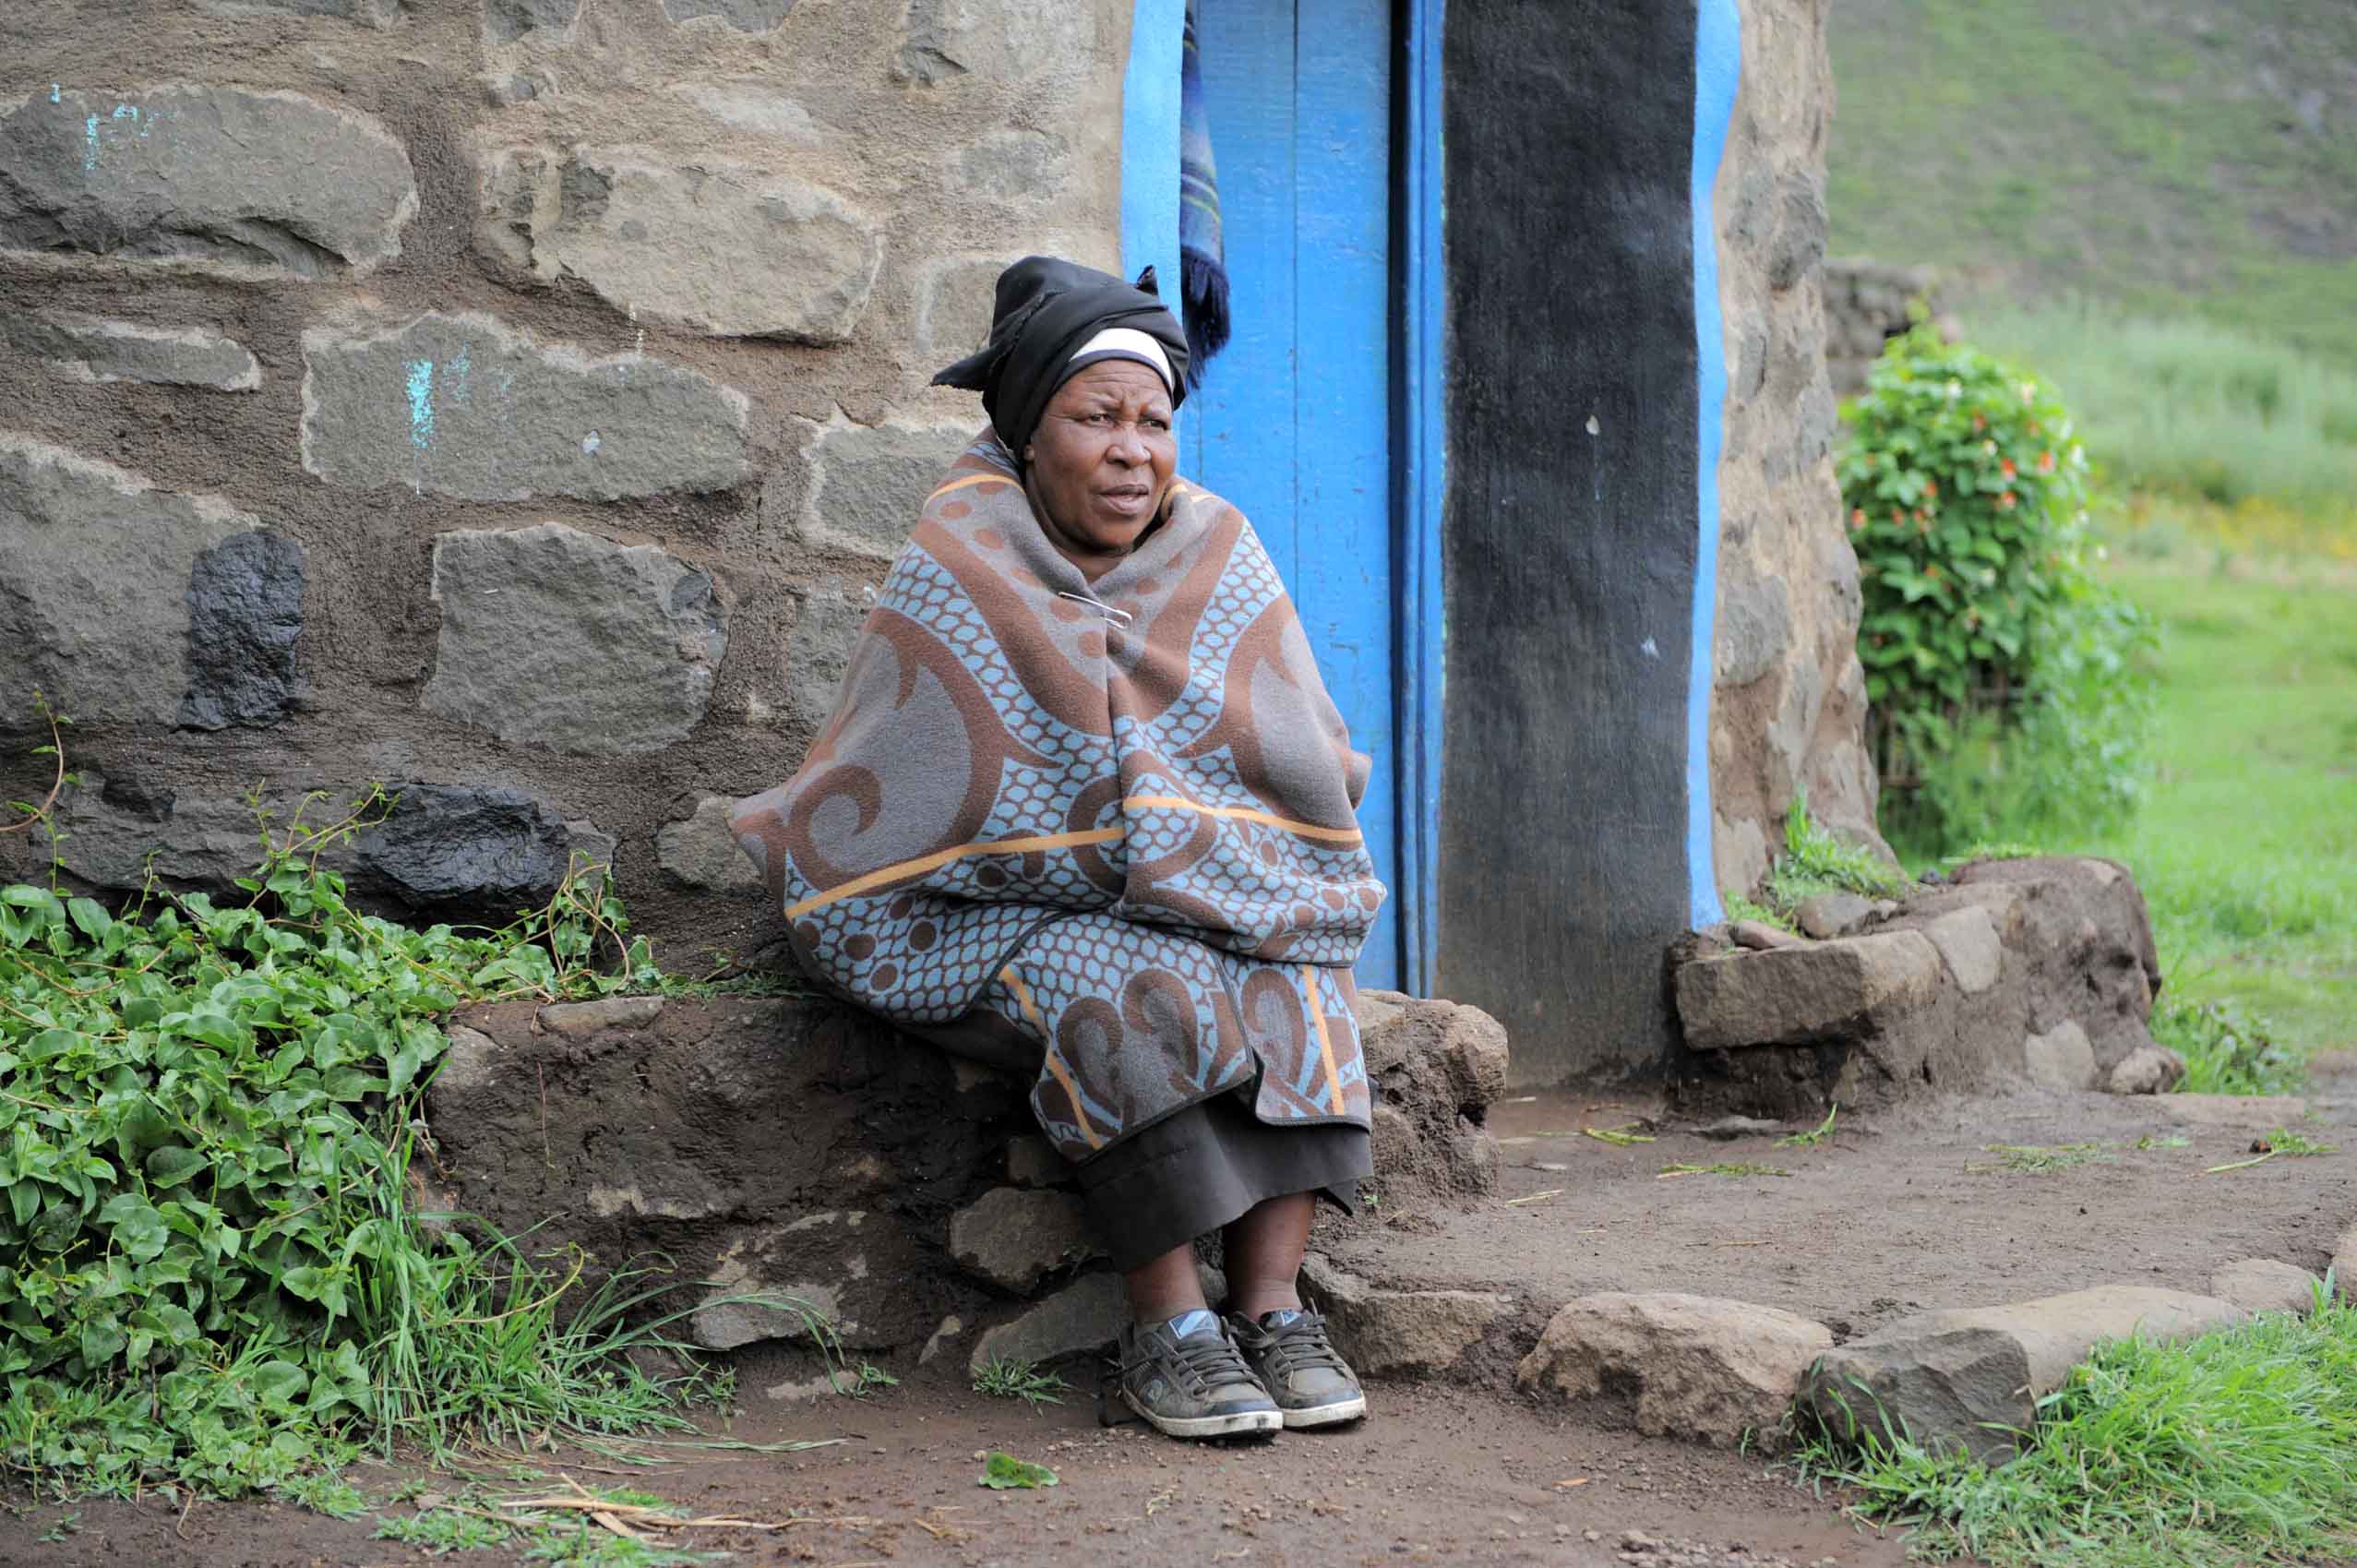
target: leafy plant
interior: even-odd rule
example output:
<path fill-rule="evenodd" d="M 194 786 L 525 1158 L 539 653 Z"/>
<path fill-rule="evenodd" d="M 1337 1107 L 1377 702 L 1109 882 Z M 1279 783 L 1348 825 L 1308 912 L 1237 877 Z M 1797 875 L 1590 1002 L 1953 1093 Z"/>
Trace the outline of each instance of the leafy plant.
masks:
<path fill-rule="evenodd" d="M 900 1379 L 870 1362 L 863 1361 L 855 1369 L 845 1369 L 838 1377 L 838 1392 L 854 1398 L 866 1399 L 885 1389 L 897 1386 Z"/>
<path fill-rule="evenodd" d="M 978 1479 L 978 1485 L 994 1490 L 1034 1489 L 1058 1486 L 1060 1478 L 1050 1466 L 1022 1460 L 1004 1451 L 993 1451 L 988 1455 L 984 1475 Z"/>
<path fill-rule="evenodd" d="M 1867 897 L 1894 897 L 1907 891 L 1905 875 L 1870 850 L 1847 842 L 1813 820 L 1804 790 L 1796 797 L 1785 818 L 1785 853 L 1778 857 L 1764 887 L 1769 901 L 1783 910 L 1792 910 L 1811 897 L 1832 892 L 1845 892 Z"/>
<path fill-rule="evenodd" d="M 2234 1002 L 2197 1001 L 2180 996 L 2165 996 L 2156 1004 L 2148 1026 L 2157 1042 L 2177 1052 L 2187 1064 L 2187 1073 L 2176 1087 L 2180 1092 L 2243 1095 L 2295 1093 L 2306 1084 L 2306 1067 L 2299 1054 L 2279 1044 L 2264 1025 L 2252 1020 Z"/>
<path fill-rule="evenodd" d="M 972 1385 L 975 1392 L 992 1397 L 1020 1399 L 1035 1407 L 1042 1404 L 1061 1404 L 1060 1394 L 1071 1390 L 1059 1373 L 1041 1371 L 1032 1359 L 993 1355 L 975 1375 Z"/>
<path fill-rule="evenodd" d="M 1829 1140 L 1834 1131 L 1839 1109 L 1837 1103 L 1830 1107 L 1826 1116 L 1819 1126 L 1813 1130 L 1787 1135 L 1777 1140 L 1777 1147 L 1816 1148 Z"/>
<path fill-rule="evenodd" d="M 374 794 L 325 827 L 263 825 L 261 862 L 241 905 L 152 887 L 122 911 L 38 885 L 0 888 L 0 1458 L 63 1487 L 121 1491 L 166 1478 L 224 1493 L 293 1481 L 302 1470 L 405 1437 L 438 1452 L 459 1433 L 601 1432 L 665 1422 L 696 1377 L 658 1383 L 618 1359 L 634 1344 L 665 1345 L 665 1318 L 634 1328 L 625 1319 L 664 1289 L 627 1268 L 585 1300 L 573 1289 L 583 1260 L 532 1258 L 512 1240 L 421 1223 L 406 1195 L 410 1163 L 425 1157 L 418 1095 L 448 1048 L 437 1018 L 471 999 L 591 996 L 660 977 L 598 868 L 578 866 L 550 905 L 500 932 L 414 931 L 354 911 L 323 856 L 385 803 Z"/>
<path fill-rule="evenodd" d="M 1791 917 L 1780 910 L 1756 902 L 1741 892 L 1730 890 L 1721 895 L 1726 917 L 1730 923 L 1743 921 L 1755 922 L 1789 934 L 1799 934 Z"/>
<path fill-rule="evenodd" d="M 1896 832 L 1944 843 L 1995 835 L 2018 823 L 2120 812 L 2135 803 L 2148 722 L 2132 666 L 2149 643 L 2148 626 L 2132 605 L 2097 585 L 2083 564 L 2090 468 L 2069 416 L 2049 387 L 1920 322 L 1885 346 L 1864 392 L 1843 411 L 1850 434 L 1837 465 L 1864 599 L 1858 644 L 1872 707 L 1874 745 Z M 1995 774 L 1994 796 L 1973 786 Z"/>

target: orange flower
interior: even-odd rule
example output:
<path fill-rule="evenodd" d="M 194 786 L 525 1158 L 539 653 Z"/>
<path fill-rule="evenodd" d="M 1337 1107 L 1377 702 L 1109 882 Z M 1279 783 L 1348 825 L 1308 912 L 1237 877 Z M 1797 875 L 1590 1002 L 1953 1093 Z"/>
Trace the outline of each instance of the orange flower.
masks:
<path fill-rule="evenodd" d="M 2000 496 L 1998 504 L 2001 509 L 2009 511 L 2015 509 L 2019 499 L 2015 492 L 2009 489 Z"/>
<path fill-rule="evenodd" d="M 2004 477 L 2009 480 L 2016 476 L 2016 467 L 2013 461 L 2008 458 L 2001 461 L 2000 466 Z"/>
<path fill-rule="evenodd" d="M 2052 473 L 2057 463 L 2056 454 L 2050 449 L 2042 453 L 2038 468 L 2041 473 Z"/>
<path fill-rule="evenodd" d="M 1985 415 L 1977 412 L 1973 416 L 1973 431 L 1978 434 L 1985 430 L 1987 423 Z"/>
<path fill-rule="evenodd" d="M 1927 498 L 1935 500 L 1939 494 L 1936 481 L 1925 480 L 1924 494 Z"/>

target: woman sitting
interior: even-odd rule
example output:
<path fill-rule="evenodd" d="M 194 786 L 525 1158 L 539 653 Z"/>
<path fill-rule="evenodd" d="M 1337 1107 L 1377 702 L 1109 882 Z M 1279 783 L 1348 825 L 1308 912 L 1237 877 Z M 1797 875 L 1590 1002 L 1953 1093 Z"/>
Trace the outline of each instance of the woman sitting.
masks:
<path fill-rule="evenodd" d="M 935 380 L 981 392 L 991 424 L 934 490 L 855 644 L 837 708 L 798 773 L 738 808 L 732 827 L 763 869 L 804 968 L 865 1008 L 955 1051 L 1035 1074 L 1032 1106 L 1049 1140 L 1072 1162 L 1097 1239 L 1125 1276 L 1132 1321 L 1120 1331 L 1120 1397 L 1150 1424 L 1177 1437 L 1206 1437 L 1332 1425 L 1364 1414 L 1364 1392 L 1297 1288 L 1318 1193 L 1348 1210 L 1372 1163 L 1351 968 L 1383 896 L 1354 819 L 1370 760 L 1352 751 L 1275 569 L 1237 509 L 1177 477 L 1173 412 L 1187 390 L 1187 342 L 1147 273 L 1137 285 L 1062 260 L 1030 257 L 999 276 L 989 344 Z M 1215 1313 L 1202 1295 L 1192 1242 L 1222 1229 L 1229 1300 Z"/>

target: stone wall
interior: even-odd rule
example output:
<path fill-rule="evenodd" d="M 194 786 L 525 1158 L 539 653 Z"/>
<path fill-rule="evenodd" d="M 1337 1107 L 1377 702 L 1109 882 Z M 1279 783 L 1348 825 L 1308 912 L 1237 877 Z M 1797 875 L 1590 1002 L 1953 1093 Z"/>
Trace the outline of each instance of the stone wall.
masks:
<path fill-rule="evenodd" d="M 1889 338 L 1904 332 L 1910 324 L 1910 307 L 1919 300 L 1936 314 L 1936 273 L 1931 268 L 1900 266 L 1850 258 L 1829 260 L 1825 267 L 1825 350 L 1832 385 L 1837 396 L 1849 397 L 1864 389 L 1868 370 Z"/>
<path fill-rule="evenodd" d="M 60 857 L 82 882 L 135 885 L 150 849 L 170 878 L 221 881 L 251 862 L 250 790 L 285 808 L 305 789 L 404 785 L 401 809 L 345 858 L 371 897 L 424 913 L 505 912 L 552 889 L 574 850 L 613 858 L 634 913 L 688 964 L 765 940 L 774 925 L 722 832 L 714 797 L 763 789 L 796 766 L 832 698 L 843 651 L 924 489 L 980 421 L 969 394 L 927 391 L 928 373 L 981 341 L 996 268 L 1032 248 L 1114 264 L 1126 0 L 49 0 L 0 9 L 0 797 L 38 798 L 48 780 L 31 748 L 34 687 L 77 720 Z M 51 847 L 7 837 L 0 876 Z"/>
<path fill-rule="evenodd" d="M 427 1092 L 428 1134 L 413 1173 L 423 1210 L 467 1215 L 549 1250 L 578 1245 L 592 1255 L 598 1275 L 662 1253 L 694 1293 L 681 1334 L 709 1350 L 809 1340 L 807 1319 L 745 1298 L 787 1296 L 827 1319 L 846 1347 L 877 1351 L 945 1346 L 980 1361 L 995 1351 L 1046 1360 L 1109 1340 L 1120 1316 L 1119 1277 L 1103 1270 L 1070 1166 L 1039 1135 L 1022 1079 L 947 1056 L 840 1003 L 808 999 L 681 1000 L 625 997 L 543 1007 L 520 1001 L 463 1010 L 451 1023 L 452 1051 Z M 1507 1085 L 1507 1040 L 1496 1022 L 1473 1009 L 1372 991 L 1361 996 L 1379 1199 L 1352 1220 L 1330 1211 L 1318 1222 L 1323 1238 L 1416 1226 L 1495 1191 L 1500 1155 L 1482 1122 Z"/>
<path fill-rule="evenodd" d="M 1767 869 L 1791 801 L 1804 789 L 1813 817 L 1845 834 L 1880 847 L 1873 822 L 1878 783 L 1861 740 L 1867 703 L 1854 641 L 1860 604 L 1856 558 L 1847 540 L 1830 455 L 1837 407 L 1826 372 L 1823 261 L 1826 241 L 1825 157 L 1834 89 L 1825 43 L 1828 0 L 1743 0 L 1741 90 L 1714 199 L 1729 379 L 1720 487 L 1721 530 L 1710 758 L 1717 880 L 1722 890 L 1750 890 Z"/>

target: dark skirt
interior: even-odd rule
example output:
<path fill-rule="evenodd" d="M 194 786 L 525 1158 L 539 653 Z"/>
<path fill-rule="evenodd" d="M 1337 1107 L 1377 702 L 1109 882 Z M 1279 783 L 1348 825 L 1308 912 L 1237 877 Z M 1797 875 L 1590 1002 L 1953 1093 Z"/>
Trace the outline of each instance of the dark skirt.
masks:
<path fill-rule="evenodd" d="M 1264 1123 L 1252 1115 L 1250 1089 L 1202 1101 L 1123 1139 L 1075 1167 L 1092 1231 L 1117 1268 L 1127 1271 L 1229 1224 L 1267 1198 L 1315 1191 L 1350 1214 L 1356 1212 L 1357 1183 L 1373 1175 L 1370 1134 L 1361 1127 L 1331 1123 L 1288 1127 Z"/>

